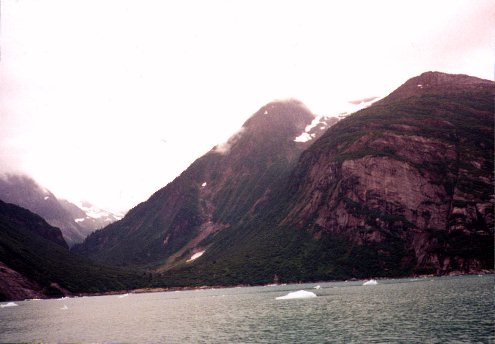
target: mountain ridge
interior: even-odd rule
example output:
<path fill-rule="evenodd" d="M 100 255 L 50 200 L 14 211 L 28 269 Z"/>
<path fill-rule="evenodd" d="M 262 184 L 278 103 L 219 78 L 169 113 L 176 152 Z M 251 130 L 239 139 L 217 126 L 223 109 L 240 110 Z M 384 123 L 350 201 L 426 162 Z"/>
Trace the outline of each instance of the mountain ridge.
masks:
<path fill-rule="evenodd" d="M 72 203 L 66 200 L 59 199 L 51 192 L 47 189 L 41 186 L 32 178 L 21 174 L 5 174 L 0 176 L 0 199 L 6 202 L 14 204 L 28 209 L 41 216 L 50 224 L 61 229 L 65 239 L 70 246 L 83 241 L 85 237 L 95 230 L 101 228 L 106 225 L 117 219 L 113 214 L 101 211 L 99 214 L 93 214 L 90 207 L 84 210 Z"/>
<path fill-rule="evenodd" d="M 165 282 L 173 285 L 202 283 L 207 284 L 270 283 L 276 275 L 280 281 L 303 281 L 376 276 L 397 276 L 479 271 L 493 266 L 493 174 L 493 101 L 495 83 L 467 76 L 428 72 L 407 81 L 390 95 L 339 121 L 313 140 L 301 144 L 293 140 L 304 131 L 314 116 L 306 115 L 300 106 L 295 106 L 306 119 L 284 133 L 282 143 L 264 133 L 270 112 L 270 104 L 260 109 L 247 123 L 254 122 L 259 132 L 243 129 L 229 141 L 229 150 L 219 152 L 214 149 L 197 160 L 176 179 L 130 212 L 128 217 L 90 236 L 76 251 L 104 263 L 144 266 L 162 271 Z"/>
<path fill-rule="evenodd" d="M 285 173 L 307 144 L 294 141 L 316 117 L 300 102 L 292 100 L 272 102 L 262 107 L 224 144 L 215 146 L 203 156 L 198 159 L 176 179 L 151 196 L 149 200 L 130 210 L 124 219 L 88 237 L 84 244 L 74 247 L 75 251 L 105 262 L 126 262 L 123 252 L 141 251 L 141 260 L 131 264 L 155 261 L 166 260 L 165 265 L 170 266 L 179 261 L 184 261 L 201 248 L 196 246 L 208 236 L 213 235 L 231 225 L 231 223 L 243 221 L 252 214 L 256 207 L 260 207 L 270 192 L 270 185 L 281 174 Z M 109 252 L 119 250 L 119 256 L 105 253 L 105 250 Z M 143 244 L 138 247 L 134 244 L 135 239 Z M 131 238 L 122 240 L 122 235 Z M 334 120 L 329 120 L 329 125 L 333 124 Z M 147 239 L 154 237 L 154 241 Z M 143 235 L 149 238 L 143 239 Z"/>

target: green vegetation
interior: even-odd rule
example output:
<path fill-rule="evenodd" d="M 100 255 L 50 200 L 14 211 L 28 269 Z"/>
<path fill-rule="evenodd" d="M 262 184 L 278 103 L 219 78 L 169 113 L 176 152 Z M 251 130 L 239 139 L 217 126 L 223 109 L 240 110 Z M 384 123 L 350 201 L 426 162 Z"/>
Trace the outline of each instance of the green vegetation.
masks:
<path fill-rule="evenodd" d="M 249 126 L 232 146 L 230 153 L 225 155 L 210 152 L 195 162 L 177 179 L 130 212 L 125 219 L 93 235 L 76 250 L 98 261 L 121 266 L 163 267 L 168 258 L 190 242 L 202 224 L 212 222 L 225 228 L 203 239 L 198 246 L 208 249 L 202 257 L 191 263 L 179 262 L 170 269 L 146 279 L 151 286 L 220 285 L 273 283 L 275 277 L 280 282 L 290 282 L 408 275 L 414 273 L 437 273 L 493 267 L 493 216 L 476 213 L 476 220 L 450 213 L 453 207 L 473 208 L 478 204 L 493 204 L 494 136 L 494 83 L 485 83 L 473 86 L 453 83 L 418 90 L 415 83 L 412 88 L 400 88 L 389 97 L 338 122 L 303 152 L 293 142 L 296 132 L 291 123 L 300 120 L 291 107 L 279 109 L 281 116 L 255 116 L 245 123 Z M 421 176 L 426 196 L 417 197 L 417 210 L 403 204 L 400 199 L 389 200 L 372 188 L 362 191 L 357 176 L 343 176 L 343 163 L 367 157 L 381 157 L 373 162 L 405 167 L 414 176 Z M 447 223 L 445 228 L 431 229 L 427 223 L 441 217 Z M 205 180 L 209 184 L 203 191 L 200 186 Z"/>
<path fill-rule="evenodd" d="M 124 270 L 120 268 L 99 266 L 82 257 L 75 256 L 69 253 L 68 249 L 41 236 L 32 230 L 33 226 L 37 227 L 44 226 L 45 230 L 59 231 L 45 223 L 40 223 L 40 217 L 22 208 L 10 204 L 7 209 L 2 208 L 0 216 L 0 261 L 12 269 L 35 281 L 43 288 L 46 295 L 53 296 L 60 295 L 60 291 L 51 287 L 51 283 L 57 283 L 61 287 L 73 293 L 86 292 L 104 292 L 114 290 L 124 290 L 139 287 L 144 285 L 142 277 L 143 272 Z"/>

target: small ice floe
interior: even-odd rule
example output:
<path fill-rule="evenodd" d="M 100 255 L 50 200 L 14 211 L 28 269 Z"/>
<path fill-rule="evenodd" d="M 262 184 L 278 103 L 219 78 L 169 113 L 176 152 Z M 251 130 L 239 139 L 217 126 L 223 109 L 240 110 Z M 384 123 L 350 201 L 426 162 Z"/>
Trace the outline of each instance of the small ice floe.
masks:
<path fill-rule="evenodd" d="M 321 288 L 321 287 L 322 286 L 318 285 L 314 287 L 314 289 L 318 289 L 317 290 Z"/>
<path fill-rule="evenodd" d="M 303 290 L 298 290 L 300 291 L 292 292 L 291 292 L 284 296 L 276 297 L 276 300 L 282 300 L 295 299 L 299 299 L 314 298 L 318 296 L 315 293 Z"/>
<path fill-rule="evenodd" d="M 63 310 L 68 310 L 68 306 L 66 305 L 65 305 L 59 309 Z"/>
<path fill-rule="evenodd" d="M 1 304 L 0 307 L 2 308 L 11 307 L 15 307 L 19 305 L 13 302 L 9 302 L 6 304 Z"/>
<path fill-rule="evenodd" d="M 129 293 L 124 294 L 118 295 L 118 298 L 124 298 L 129 296 Z"/>
<path fill-rule="evenodd" d="M 371 279 L 363 283 L 363 286 L 377 285 L 378 283 L 375 279 Z"/>

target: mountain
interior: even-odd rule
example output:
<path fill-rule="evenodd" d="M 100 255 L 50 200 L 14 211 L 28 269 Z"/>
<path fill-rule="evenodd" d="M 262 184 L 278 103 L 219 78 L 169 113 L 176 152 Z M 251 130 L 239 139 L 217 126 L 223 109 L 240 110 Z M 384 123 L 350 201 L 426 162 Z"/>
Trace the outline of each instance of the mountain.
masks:
<path fill-rule="evenodd" d="M 83 241 L 85 237 L 95 230 L 101 228 L 118 219 L 114 214 L 100 210 L 99 212 L 87 204 L 85 210 L 65 200 L 59 200 L 54 194 L 37 184 L 33 179 L 23 175 L 9 174 L 0 177 L 0 199 L 6 202 L 15 204 L 28 209 L 44 218 L 50 224 L 61 229 L 65 239 L 70 246 Z"/>
<path fill-rule="evenodd" d="M 397 274 L 403 271 L 440 274 L 455 271 L 467 272 L 493 268 L 494 184 L 494 107 L 495 83 L 467 76 L 428 72 L 409 80 L 386 98 L 342 121 L 333 127 L 301 156 L 290 183 L 291 194 L 290 203 L 282 223 L 311 232 L 316 237 L 325 236 L 345 238 L 355 245 L 367 249 L 369 270 L 378 275 Z"/>
<path fill-rule="evenodd" d="M 96 265 L 86 259 L 71 254 L 60 230 L 50 225 L 42 218 L 26 209 L 0 201 L 0 301 L 32 298 L 57 297 L 74 293 L 87 292 L 100 292 L 141 287 L 151 278 L 150 274 L 144 272 L 126 271 Z"/>
<path fill-rule="evenodd" d="M 276 102 L 263 107 L 246 122 L 240 132 L 196 161 L 176 179 L 130 212 L 120 221 L 92 234 L 74 250 L 97 261 L 117 265 L 146 266 L 162 272 L 155 285 L 189 285 L 288 282 L 371 277 L 474 272 L 493 268 L 494 156 L 494 107 L 495 83 L 468 76 L 429 72 L 409 80 L 390 95 L 322 130 L 313 131 L 317 136 L 306 142 L 304 132 L 315 117 L 299 102 Z"/>
<path fill-rule="evenodd" d="M 293 100 L 271 102 L 257 111 L 228 142 L 216 146 L 196 161 L 174 181 L 152 195 L 150 199 L 134 208 L 120 221 L 90 235 L 83 244 L 73 247 L 75 251 L 107 264 L 124 265 L 152 265 L 167 269 L 188 260 L 192 255 L 201 252 L 210 245 L 205 239 L 212 238 L 225 229 L 233 225 L 250 221 L 258 211 L 277 190 L 277 183 L 288 175 L 303 150 L 309 146 L 310 142 L 323 134 L 325 129 L 336 122 L 336 118 L 316 117 L 300 102 Z"/>

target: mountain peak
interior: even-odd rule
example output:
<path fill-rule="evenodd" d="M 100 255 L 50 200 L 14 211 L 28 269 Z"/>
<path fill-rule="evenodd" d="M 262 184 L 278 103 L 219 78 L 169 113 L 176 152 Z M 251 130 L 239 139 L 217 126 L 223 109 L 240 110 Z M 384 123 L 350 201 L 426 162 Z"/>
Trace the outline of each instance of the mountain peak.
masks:
<path fill-rule="evenodd" d="M 298 124 L 310 122 L 315 117 L 311 112 L 301 101 L 294 99 L 288 99 L 286 100 L 280 100 L 271 102 L 262 107 L 243 124 L 243 128 L 250 129 L 250 128 L 269 129 L 279 129 L 278 126 L 286 127 L 287 125 L 294 126 L 299 126 Z"/>
<path fill-rule="evenodd" d="M 406 84 L 410 83 L 415 84 L 420 84 L 424 87 L 432 86 L 446 86 L 455 84 L 456 85 L 463 85 L 461 86 L 482 84 L 493 83 L 492 81 L 482 79 L 462 74 L 449 74 L 440 72 L 432 71 L 422 73 L 422 74 L 407 81 Z"/>
<path fill-rule="evenodd" d="M 307 125 L 311 123 L 316 116 L 300 101 L 292 99 L 271 102 L 262 107 L 245 122 L 239 131 L 229 138 L 227 142 L 218 145 L 213 148 L 211 152 L 223 154 L 230 153 L 232 148 L 243 151 L 254 146 L 285 146 L 292 143 L 293 139 L 301 133 Z"/>
<path fill-rule="evenodd" d="M 422 96 L 424 94 L 433 94 L 438 92 L 447 93 L 465 93 L 471 90 L 476 90 L 482 87 L 491 86 L 495 85 L 493 81 L 478 78 L 462 74 L 450 74 L 434 71 L 429 71 L 408 80 L 385 99 L 376 103 L 400 100 L 412 97 Z"/>

